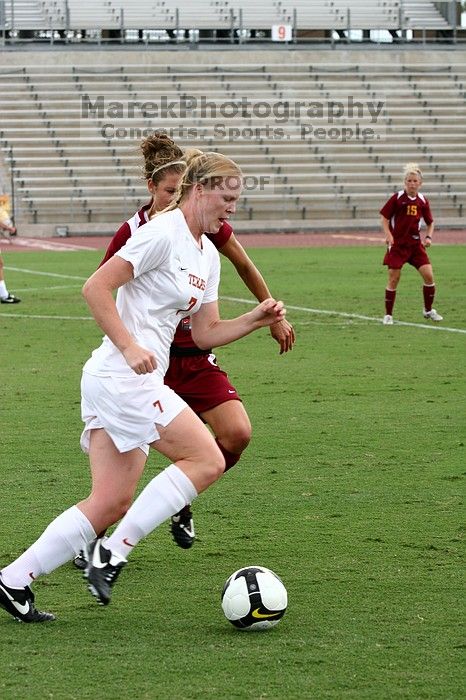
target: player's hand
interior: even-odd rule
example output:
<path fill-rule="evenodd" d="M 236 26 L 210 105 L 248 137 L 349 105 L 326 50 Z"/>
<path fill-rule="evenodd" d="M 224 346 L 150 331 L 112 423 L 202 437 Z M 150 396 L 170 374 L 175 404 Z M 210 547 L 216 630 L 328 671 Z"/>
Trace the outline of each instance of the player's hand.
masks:
<path fill-rule="evenodd" d="M 282 301 L 276 301 L 272 297 L 261 302 L 250 314 L 251 319 L 257 328 L 269 326 L 280 321 L 284 320 L 286 312 Z"/>
<path fill-rule="evenodd" d="M 394 243 L 394 239 L 392 235 L 387 235 L 386 238 L 386 243 L 388 250 L 390 250 Z"/>
<path fill-rule="evenodd" d="M 153 372 L 157 366 L 157 362 L 154 354 L 150 351 L 135 343 L 132 343 L 122 351 L 122 353 L 127 363 L 136 374 L 144 374 Z"/>
<path fill-rule="evenodd" d="M 430 247 L 432 242 L 430 237 L 426 238 L 425 237 L 424 243 L 424 247 L 426 248 Z"/>
<path fill-rule="evenodd" d="M 270 332 L 272 336 L 278 343 L 280 347 L 279 355 L 285 353 L 292 349 L 295 342 L 295 332 L 293 326 L 285 319 L 277 322 L 270 326 Z"/>

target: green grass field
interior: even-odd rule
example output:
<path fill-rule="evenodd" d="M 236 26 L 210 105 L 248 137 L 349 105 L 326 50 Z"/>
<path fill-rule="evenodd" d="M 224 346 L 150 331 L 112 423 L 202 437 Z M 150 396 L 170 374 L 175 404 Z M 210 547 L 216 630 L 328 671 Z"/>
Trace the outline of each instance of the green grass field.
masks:
<path fill-rule="evenodd" d="M 138 546 L 115 589 L 111 606 L 97 607 L 71 564 L 38 581 L 34 588 L 40 608 L 56 612 L 57 622 L 46 625 L 19 625 L 0 611 L 0 699 L 124 698 L 142 700 L 287 699 L 332 700 L 459 699 L 464 697 L 463 637 L 464 585 L 461 543 L 465 452 L 466 247 L 436 247 L 432 254 L 438 287 L 436 305 L 451 332 L 422 326 L 420 278 L 411 268 L 403 272 L 394 318 L 418 325 L 383 327 L 380 322 L 311 311 L 322 310 L 382 318 L 386 274 L 379 248 L 250 250 L 276 294 L 286 300 L 298 338 L 294 352 L 282 357 L 265 330 L 217 352 L 242 396 L 253 421 L 254 438 L 238 466 L 194 503 L 198 541 L 186 552 L 173 545 L 165 524 Z M 81 367 L 101 337 L 80 295 L 81 282 L 94 270 L 101 253 L 6 253 L 8 287 L 24 300 L 19 306 L 1 307 L 1 511 L 0 566 L 7 564 L 33 541 L 53 517 L 88 493 L 88 461 L 79 448 L 80 423 L 79 386 Z M 275 570 L 288 586 L 289 610 L 279 625 L 267 633 L 237 632 L 222 616 L 220 594 L 224 581 L 236 568 L 257 563 Z M 251 298 L 227 262 L 223 263 L 221 294 L 225 297 Z M 249 308 L 248 304 L 223 300 L 223 316 L 234 316 Z M 154 453 L 147 464 L 145 480 L 165 463 Z"/>

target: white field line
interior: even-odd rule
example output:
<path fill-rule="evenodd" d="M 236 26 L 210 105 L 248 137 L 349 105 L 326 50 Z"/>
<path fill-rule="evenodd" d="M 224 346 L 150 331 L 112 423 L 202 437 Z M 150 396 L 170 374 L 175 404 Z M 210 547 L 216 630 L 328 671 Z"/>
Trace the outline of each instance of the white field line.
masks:
<path fill-rule="evenodd" d="M 359 235 L 353 234 L 330 234 L 330 238 L 337 239 L 356 240 L 361 241 L 378 242 L 381 246 L 386 245 L 384 237 L 366 236 Z M 448 243 L 446 244 L 439 240 L 435 240 L 435 248 L 443 245 L 449 245 Z"/>
<path fill-rule="evenodd" d="M 359 314 L 342 312 L 331 310 L 327 310 L 296 306 L 286 304 L 286 309 L 307 313 L 332 316 L 336 316 L 349 319 L 356 319 L 380 323 L 382 323 L 381 317 L 372 317 Z M 443 331 L 455 333 L 466 334 L 466 329 L 461 329 L 448 327 L 437 324 L 430 324 L 406 322 L 394 320 L 394 324 L 399 325 L 425 329 Z M 229 297 L 219 297 L 223 300 L 237 302 L 252 305 L 257 305 L 256 301 L 239 298 Z"/>
<path fill-rule="evenodd" d="M 95 251 L 94 247 L 69 243 L 45 241 L 38 239 L 18 238 L 13 241 L 11 239 L 10 241 L 12 245 L 51 251 L 78 251 L 76 250 Z"/>
<path fill-rule="evenodd" d="M 80 289 L 82 285 L 77 283 L 75 284 L 65 285 L 47 286 L 45 291 L 53 291 L 67 289 Z M 36 288 L 28 287 L 24 288 L 19 288 L 15 286 L 14 292 L 24 293 L 35 292 L 44 292 L 44 287 Z"/>
<path fill-rule="evenodd" d="M 333 316 L 349 319 L 356 319 L 379 323 L 383 322 L 381 318 L 352 313 L 290 305 L 286 305 L 287 309 L 300 312 L 320 315 Z M 453 328 L 432 323 L 431 324 L 406 322 L 394 320 L 394 325 L 405 326 L 430 330 L 441 331 L 453 333 L 466 334 L 466 329 Z M 53 316 L 41 315 L 33 315 L 9 313 L 1 315 L 3 320 L 5 317 L 66 320 L 93 320 L 92 317 Z M 54 273 L 40 272 L 33 270 L 11 267 L 5 269 L 20 272 L 67 279 L 85 280 L 86 278 Z M 222 300 L 252 305 L 258 304 L 255 300 L 246 299 L 233 297 L 221 296 Z"/>
<path fill-rule="evenodd" d="M 62 316 L 35 314 L 29 314 L 11 313 L 7 312 L 3 314 L 0 313 L 0 317 L 2 321 L 9 317 L 13 318 L 30 319 L 37 319 L 56 320 L 60 321 L 64 320 L 77 321 L 94 321 L 94 318 L 89 316 Z"/>
<path fill-rule="evenodd" d="M 355 235 L 353 234 L 331 234 L 330 237 L 336 239 L 356 240 L 365 241 L 377 242 L 382 245 L 384 242 L 384 238 L 380 237 Z"/>
<path fill-rule="evenodd" d="M 44 276 L 52 277 L 71 280 L 85 281 L 88 277 L 75 276 L 56 273 L 39 271 L 29 269 L 13 267 L 14 266 L 5 266 L 6 271 L 7 270 L 30 274 Z"/>

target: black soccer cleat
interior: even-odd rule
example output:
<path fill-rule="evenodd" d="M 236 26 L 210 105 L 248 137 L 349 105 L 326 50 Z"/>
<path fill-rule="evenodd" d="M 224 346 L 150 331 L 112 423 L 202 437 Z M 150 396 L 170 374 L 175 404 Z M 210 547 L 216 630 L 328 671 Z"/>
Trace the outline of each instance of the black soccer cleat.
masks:
<path fill-rule="evenodd" d="M 76 568 L 83 571 L 87 568 L 88 562 L 87 554 L 85 550 L 83 548 L 75 558 L 74 557 L 73 563 Z"/>
<path fill-rule="evenodd" d="M 180 511 L 171 517 L 170 528 L 175 543 L 180 547 L 184 549 L 188 549 L 192 547 L 195 539 L 195 534 L 192 513 L 190 505 L 189 503 Z"/>
<path fill-rule="evenodd" d="M 111 590 L 121 571 L 127 562 L 124 558 L 114 554 L 102 545 L 102 539 L 97 539 L 89 546 L 88 553 L 89 559 L 85 573 L 88 583 L 88 589 L 100 605 L 108 605 L 111 598 Z"/>
<path fill-rule="evenodd" d="M 87 570 L 89 558 L 88 557 L 88 548 L 100 537 L 97 537 L 91 544 L 80 550 L 77 556 L 73 560 L 73 565 L 78 569 L 84 572 L 84 578 L 87 578 Z M 104 535 L 100 536 L 101 544 L 108 538 Z"/>
<path fill-rule="evenodd" d="M 1 298 L 0 300 L 1 304 L 13 304 L 20 303 L 21 300 L 17 297 L 11 294 L 7 294 L 9 295 L 5 298 Z"/>
<path fill-rule="evenodd" d="M 18 621 L 28 623 L 37 623 L 51 621 L 55 620 L 55 616 L 51 613 L 39 611 L 34 607 L 34 594 L 28 586 L 24 588 L 12 588 L 5 585 L 0 575 L 0 606 L 6 610 L 10 614 Z"/>

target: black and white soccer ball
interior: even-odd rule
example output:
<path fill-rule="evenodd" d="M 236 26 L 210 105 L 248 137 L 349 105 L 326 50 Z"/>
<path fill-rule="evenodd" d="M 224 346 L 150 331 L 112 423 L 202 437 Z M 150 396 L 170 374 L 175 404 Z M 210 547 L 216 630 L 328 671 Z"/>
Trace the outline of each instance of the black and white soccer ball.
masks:
<path fill-rule="evenodd" d="M 249 566 L 240 569 L 232 574 L 227 580 L 223 588 L 221 599 L 222 609 L 227 619 L 236 627 L 243 630 L 262 630 L 269 629 L 277 624 L 286 612 L 288 600 L 287 591 L 282 581 L 273 571 L 261 566 Z"/>

